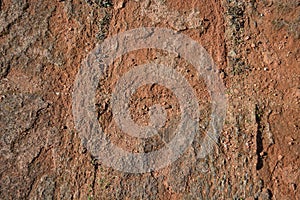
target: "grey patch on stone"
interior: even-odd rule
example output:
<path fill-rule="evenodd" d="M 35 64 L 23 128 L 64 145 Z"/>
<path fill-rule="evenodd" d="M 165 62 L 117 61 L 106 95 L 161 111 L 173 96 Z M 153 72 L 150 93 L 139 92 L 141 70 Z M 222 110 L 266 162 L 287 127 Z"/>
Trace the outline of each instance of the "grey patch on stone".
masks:
<path fill-rule="evenodd" d="M 33 198 L 31 199 L 37 200 L 42 199 L 46 200 L 50 200 L 54 199 L 55 185 L 55 181 L 53 177 L 45 175 L 41 178 L 39 183 L 38 184 L 36 192 Z"/>

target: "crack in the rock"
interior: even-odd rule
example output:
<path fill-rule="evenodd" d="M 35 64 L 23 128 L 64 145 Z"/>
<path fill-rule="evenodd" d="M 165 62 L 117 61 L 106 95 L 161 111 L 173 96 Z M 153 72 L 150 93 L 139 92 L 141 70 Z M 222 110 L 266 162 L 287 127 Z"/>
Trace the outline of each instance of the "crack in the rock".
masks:
<path fill-rule="evenodd" d="M 256 151 L 257 157 L 256 170 L 258 170 L 262 169 L 263 165 L 263 158 L 261 154 L 263 151 L 263 145 L 262 130 L 263 128 L 261 123 L 262 113 L 262 112 L 258 106 L 256 104 L 255 112 L 255 116 L 257 125 L 256 142 Z"/>

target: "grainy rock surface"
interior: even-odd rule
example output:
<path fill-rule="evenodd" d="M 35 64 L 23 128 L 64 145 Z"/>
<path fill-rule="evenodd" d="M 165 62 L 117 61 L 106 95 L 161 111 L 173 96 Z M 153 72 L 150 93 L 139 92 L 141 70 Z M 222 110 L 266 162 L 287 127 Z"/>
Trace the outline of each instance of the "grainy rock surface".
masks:
<path fill-rule="evenodd" d="M 300 108 L 300 53 L 299 48 L 300 6 L 298 0 L 265 0 L 261 1 L 249 0 L 238 1 L 234 0 L 192 0 L 188 1 L 172 0 L 115 0 L 111 1 L 97 0 L 0 0 L 0 194 L 0 199 L 299 199 L 300 162 L 299 158 Z M 148 49 L 131 52 L 117 59 L 100 82 L 96 93 L 95 104 L 99 122 L 112 141 L 128 151 L 135 152 L 148 152 L 164 145 L 156 138 L 141 140 L 130 137 L 119 130 L 114 123 L 109 99 L 119 77 L 134 66 L 149 62 L 166 64 L 174 68 L 186 77 L 195 90 L 201 107 L 200 126 L 201 133 L 197 134 L 193 143 L 179 159 L 164 169 L 142 174 L 133 174 L 121 172 L 105 166 L 91 155 L 82 143 L 74 124 L 72 113 L 72 98 L 73 84 L 82 61 L 95 46 L 106 38 L 130 29 L 149 26 L 166 27 L 187 35 L 202 45 L 212 57 L 219 69 L 220 77 L 224 83 L 228 100 L 228 108 L 224 126 L 213 152 L 203 159 L 196 156 L 210 119 L 210 98 L 203 80 L 197 79 L 192 66 L 181 58 L 163 51 Z M 167 89 L 158 85 L 151 86 L 147 85 L 138 90 L 131 99 L 131 118 L 137 123 L 145 126 L 149 121 L 148 110 L 154 104 L 159 104 L 166 108 L 167 118 L 165 128 L 161 133 L 166 142 L 173 138 L 172 134 L 179 120 L 180 110 L 175 96 Z"/>

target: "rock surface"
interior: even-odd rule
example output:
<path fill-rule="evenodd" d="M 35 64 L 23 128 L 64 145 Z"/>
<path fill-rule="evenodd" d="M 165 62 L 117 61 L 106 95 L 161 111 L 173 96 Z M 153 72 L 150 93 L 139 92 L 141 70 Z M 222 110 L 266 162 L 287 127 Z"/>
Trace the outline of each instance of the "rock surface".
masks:
<path fill-rule="evenodd" d="M 52 1 L 32 0 L 0 0 L 0 7 L 0 199 L 299 199 L 300 172 L 299 147 L 300 117 L 299 111 L 300 95 L 300 82 L 299 21 L 300 6 L 297 0 L 273 1 L 224 0 L 220 1 L 201 0 L 182 1 L 176 0 L 107 0 L 56 0 Z M 134 66 L 148 62 L 159 63 L 171 66 L 184 75 L 195 90 L 201 108 L 200 127 L 201 133 L 197 134 L 192 144 L 181 157 L 169 166 L 160 170 L 142 174 L 133 174 L 121 172 L 105 166 L 91 155 L 82 142 L 73 120 L 72 111 L 72 98 L 73 84 L 82 61 L 95 46 L 106 38 L 130 29 L 149 26 L 166 27 L 187 35 L 202 45 L 213 58 L 226 88 L 228 108 L 224 126 L 213 152 L 204 158 L 197 156 L 210 119 L 210 98 L 203 80 L 199 80 L 190 64 L 179 57 L 159 50 L 147 49 L 131 52 L 116 60 L 106 74 L 105 78 L 100 80 L 95 99 L 95 105 L 99 122 L 112 141 L 119 146 L 131 152 L 150 151 L 160 148 L 165 144 L 156 138 L 141 140 L 130 137 L 119 130 L 113 120 L 110 96 L 119 77 Z M 161 134 L 166 142 L 174 138 L 172 134 L 178 123 L 180 112 L 178 102 L 173 93 L 160 85 L 148 86 L 139 89 L 130 100 L 132 120 L 141 125 L 146 125 L 149 121 L 148 110 L 156 103 L 165 108 L 167 119 Z"/>

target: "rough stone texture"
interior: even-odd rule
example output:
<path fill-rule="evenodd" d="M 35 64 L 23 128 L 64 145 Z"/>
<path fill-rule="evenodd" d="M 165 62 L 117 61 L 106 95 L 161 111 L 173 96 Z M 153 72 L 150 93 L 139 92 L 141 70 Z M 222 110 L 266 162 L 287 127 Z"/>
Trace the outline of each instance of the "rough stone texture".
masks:
<path fill-rule="evenodd" d="M 143 1 L 127 0 L 103 1 L 93 0 L 57 0 L 53 1 L 31 0 L 0 0 L 0 7 L 0 164 L 0 199 L 299 199 L 299 182 L 300 178 L 299 143 L 300 122 L 299 105 L 300 99 L 299 2 L 295 0 L 272 1 L 202 0 L 181 1 L 177 0 L 147 0 Z M 127 174 L 104 166 L 92 157 L 82 144 L 74 125 L 72 113 L 72 97 L 73 83 L 81 62 L 96 44 L 117 33 L 142 26 L 154 26 L 171 28 L 186 34 L 206 48 L 220 70 L 220 76 L 225 83 L 228 102 L 228 109 L 225 124 L 218 143 L 213 153 L 203 159 L 197 157 L 200 142 L 209 121 L 210 107 L 209 98 L 203 80 L 197 80 L 194 75 L 195 71 L 183 60 L 160 51 L 144 50 L 130 53 L 116 61 L 107 73 L 107 77 L 100 82 L 96 97 L 96 105 L 100 123 L 117 144 L 132 151 L 150 151 L 155 148 L 155 139 L 142 142 L 129 137 L 114 128 L 109 100 L 114 85 L 119 77 L 133 66 L 141 64 L 147 61 L 169 64 L 170 59 L 175 61 L 171 64 L 186 77 L 195 89 L 202 107 L 201 122 L 201 131 L 190 148 L 173 164 L 161 170 L 143 174 Z M 151 100 L 160 103 L 168 109 L 168 119 L 166 133 L 172 139 L 172 131 L 178 120 L 178 108 L 176 100 L 172 94 L 159 86 L 150 91 L 149 87 L 143 87 L 132 99 L 132 117 L 137 123 L 144 124 L 148 121 L 147 108 L 152 105 Z M 157 93 L 163 98 L 159 100 Z"/>

